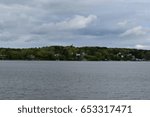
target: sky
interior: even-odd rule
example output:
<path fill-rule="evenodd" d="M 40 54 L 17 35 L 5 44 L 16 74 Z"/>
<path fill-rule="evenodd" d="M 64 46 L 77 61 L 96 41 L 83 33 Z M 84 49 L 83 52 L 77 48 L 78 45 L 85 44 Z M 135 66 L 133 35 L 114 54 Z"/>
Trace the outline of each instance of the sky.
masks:
<path fill-rule="evenodd" d="M 97 46 L 106 47 L 129 48 L 146 49 L 150 49 L 150 0 L 0 0 L 0 47 L 19 48 L 38 47 L 56 45 L 61 45 L 65 46 L 69 45 L 80 46 Z"/>

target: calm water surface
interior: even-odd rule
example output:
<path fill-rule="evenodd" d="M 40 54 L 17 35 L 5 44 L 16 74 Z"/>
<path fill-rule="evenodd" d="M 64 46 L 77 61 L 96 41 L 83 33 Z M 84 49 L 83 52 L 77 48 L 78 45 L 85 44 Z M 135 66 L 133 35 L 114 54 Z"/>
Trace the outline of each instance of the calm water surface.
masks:
<path fill-rule="evenodd" d="M 46 99 L 89 99 L 146 99 L 150 99 L 150 62 L 64 62 L 54 61 L 56 62 L 48 61 L 0 61 L 0 99 Z"/>

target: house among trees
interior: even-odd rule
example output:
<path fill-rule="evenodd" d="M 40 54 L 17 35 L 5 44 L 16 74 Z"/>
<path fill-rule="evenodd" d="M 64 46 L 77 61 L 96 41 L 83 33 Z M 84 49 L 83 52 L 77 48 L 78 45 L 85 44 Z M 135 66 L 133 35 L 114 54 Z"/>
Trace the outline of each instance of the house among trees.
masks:
<path fill-rule="evenodd" d="M 115 48 L 97 47 L 75 47 L 72 45 L 70 46 L 53 46 L 38 48 L 19 49 L 4 48 L 0 48 L 0 59 L 3 60 L 61 60 L 74 61 L 78 60 L 83 61 L 123 61 L 149 61 L 150 59 L 150 50 L 141 50 L 135 49 L 119 48 Z"/>

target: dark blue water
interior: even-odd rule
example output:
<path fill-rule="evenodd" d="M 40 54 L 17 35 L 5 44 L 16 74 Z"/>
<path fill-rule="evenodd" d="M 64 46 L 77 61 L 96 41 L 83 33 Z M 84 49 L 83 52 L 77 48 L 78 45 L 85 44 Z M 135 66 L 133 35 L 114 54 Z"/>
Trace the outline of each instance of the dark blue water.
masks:
<path fill-rule="evenodd" d="M 136 99 L 150 99 L 150 62 L 64 62 L 54 61 L 56 62 L 48 61 L 0 61 L 0 99 L 30 99 L 41 100 L 54 99 L 68 99 L 66 100 L 75 99 L 85 99 L 91 100 L 99 99 L 97 100 L 106 99 Z"/>

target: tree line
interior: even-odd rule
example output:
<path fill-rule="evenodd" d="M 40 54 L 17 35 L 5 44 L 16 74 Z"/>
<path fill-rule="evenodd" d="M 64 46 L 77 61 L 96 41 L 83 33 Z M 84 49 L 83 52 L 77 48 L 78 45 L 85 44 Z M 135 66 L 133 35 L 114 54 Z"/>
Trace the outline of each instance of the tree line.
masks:
<path fill-rule="evenodd" d="M 149 61 L 150 59 L 150 50 L 141 50 L 135 49 L 119 48 L 115 48 L 97 47 L 75 47 L 72 45 L 70 46 L 52 46 L 36 48 L 26 48 L 22 49 L 4 48 L 0 48 L 0 59 L 3 60 L 53 60 L 78 61 Z"/>

